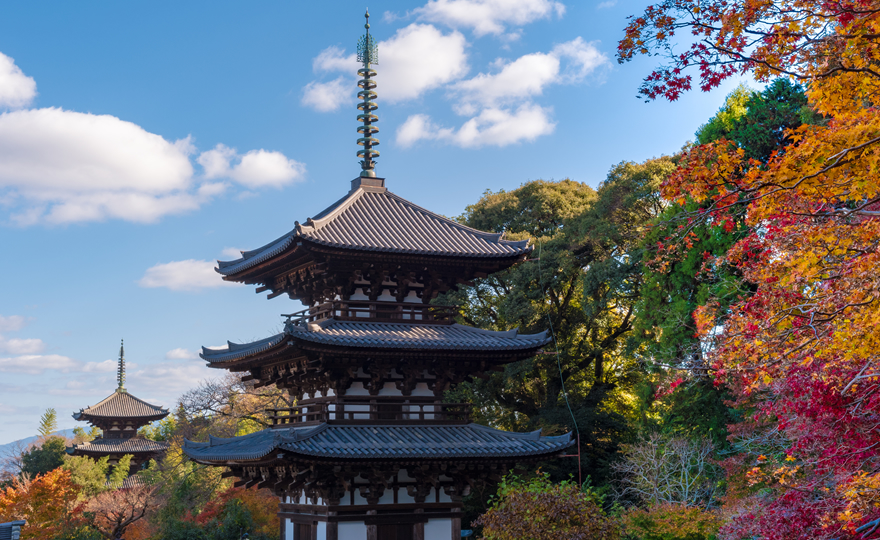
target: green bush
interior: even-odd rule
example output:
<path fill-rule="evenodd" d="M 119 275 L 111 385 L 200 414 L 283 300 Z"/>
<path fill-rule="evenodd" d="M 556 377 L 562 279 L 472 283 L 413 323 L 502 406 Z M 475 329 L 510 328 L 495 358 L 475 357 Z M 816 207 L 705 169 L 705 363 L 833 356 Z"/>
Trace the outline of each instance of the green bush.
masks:
<path fill-rule="evenodd" d="M 718 530 L 723 522 L 717 512 L 678 504 L 660 504 L 645 508 L 638 508 L 630 510 L 623 515 L 622 523 L 625 540 L 717 540 Z"/>

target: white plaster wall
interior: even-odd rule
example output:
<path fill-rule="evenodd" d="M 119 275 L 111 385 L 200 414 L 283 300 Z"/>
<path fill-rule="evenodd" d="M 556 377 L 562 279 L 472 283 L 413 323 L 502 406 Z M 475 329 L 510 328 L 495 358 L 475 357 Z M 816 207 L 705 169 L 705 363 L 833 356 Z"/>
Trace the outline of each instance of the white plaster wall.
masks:
<path fill-rule="evenodd" d="M 293 523 L 289 519 L 285 519 L 284 536 L 283 540 L 293 540 L 294 534 L 294 530 Z"/>
<path fill-rule="evenodd" d="M 452 518 L 443 518 L 441 519 L 430 519 L 425 525 L 424 530 L 425 534 L 424 536 L 425 540 L 450 540 L 452 536 Z M 347 538 L 340 535 L 340 540 Z"/>
<path fill-rule="evenodd" d="M 363 382 L 357 381 L 352 383 L 350 387 L 346 391 L 344 395 L 347 396 L 369 396 L 369 391 L 363 386 Z"/>
<path fill-rule="evenodd" d="M 402 392 L 397 388 L 394 382 L 386 382 L 383 387 L 379 392 L 379 396 L 402 396 Z"/>
<path fill-rule="evenodd" d="M 440 489 L 440 498 L 439 502 L 444 503 L 448 503 L 452 502 L 451 498 L 450 496 L 446 494 L 444 490 Z"/>
<path fill-rule="evenodd" d="M 338 522 L 338 540 L 367 540 L 367 527 L 364 522 Z M 450 531 L 443 540 L 448 540 L 451 535 L 451 523 L 450 525 Z"/>
<path fill-rule="evenodd" d="M 317 540 L 326 540 L 327 536 L 327 522 L 319 521 L 317 525 Z"/>
<path fill-rule="evenodd" d="M 378 504 L 385 504 L 394 505 L 394 500 L 393 489 L 386 489 L 383 494 L 379 499 Z"/>
<path fill-rule="evenodd" d="M 433 397 L 434 393 L 428 387 L 427 383 L 421 382 L 416 384 L 416 387 L 413 389 L 412 394 L 414 396 L 424 396 Z"/>

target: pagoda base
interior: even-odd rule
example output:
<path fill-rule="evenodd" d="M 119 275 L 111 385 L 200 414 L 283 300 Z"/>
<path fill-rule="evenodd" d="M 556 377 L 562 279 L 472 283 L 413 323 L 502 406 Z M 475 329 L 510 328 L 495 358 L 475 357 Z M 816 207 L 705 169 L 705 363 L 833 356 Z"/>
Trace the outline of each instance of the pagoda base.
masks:
<path fill-rule="evenodd" d="M 279 511 L 281 540 L 459 540 L 461 528 L 461 504 L 381 505 L 371 505 L 372 509 L 335 507 L 335 511 L 330 508 L 282 503 Z"/>

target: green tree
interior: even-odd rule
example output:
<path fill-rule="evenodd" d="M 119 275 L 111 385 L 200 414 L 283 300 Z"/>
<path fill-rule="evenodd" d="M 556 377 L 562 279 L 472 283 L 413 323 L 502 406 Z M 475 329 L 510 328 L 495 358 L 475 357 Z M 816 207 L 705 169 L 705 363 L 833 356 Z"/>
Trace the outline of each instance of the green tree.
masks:
<path fill-rule="evenodd" d="M 109 458 L 105 456 L 97 460 L 84 456 L 70 456 L 68 455 L 64 457 L 63 467 L 70 472 L 71 480 L 81 488 L 83 494 L 87 497 L 92 497 L 106 490 L 107 488 L 107 477 L 110 467 L 109 462 Z"/>
<path fill-rule="evenodd" d="M 39 429 L 38 431 L 40 435 L 41 439 L 45 440 L 58 430 L 57 423 L 57 414 L 54 408 L 48 408 L 41 417 Z"/>
<path fill-rule="evenodd" d="M 501 330 L 519 327 L 522 333 L 552 329 L 556 342 L 545 349 L 552 352 L 506 366 L 505 371 L 458 387 L 451 397 L 476 403 L 482 422 L 515 429 L 542 429 L 548 433 L 574 430 L 573 415 L 581 435 L 582 466 L 601 482 L 620 441 L 627 437 L 628 394 L 639 372 L 631 354 L 624 349 L 634 321 L 633 312 L 641 284 L 641 249 L 639 242 L 646 224 L 661 211 L 658 186 L 674 168 L 673 159 L 664 157 L 640 164 L 622 163 L 614 167 L 597 190 L 568 179 L 560 182 L 533 181 L 509 192 L 487 193 L 460 218 L 463 223 L 484 230 L 504 231 L 508 238 L 530 238 L 536 246 L 532 260 L 475 282 L 472 287 L 464 287 L 437 301 L 459 305 L 463 321 L 482 328 Z M 563 459 L 548 468 L 559 479 L 577 471 L 577 462 Z M 563 380 L 567 389 L 569 409 L 563 391 Z"/>
<path fill-rule="evenodd" d="M 754 287 L 744 283 L 738 269 L 715 262 L 750 231 L 744 224 L 744 210 L 734 211 L 726 221 L 691 220 L 705 210 L 704 206 L 689 202 L 683 205 L 669 204 L 655 221 L 643 239 L 645 254 L 643 263 L 644 283 L 637 306 L 633 348 L 643 347 L 645 364 L 655 375 L 640 392 L 643 411 L 654 409 L 653 422 L 644 413 L 641 424 L 649 430 L 661 429 L 667 432 L 710 437 L 717 446 L 727 445 L 727 425 L 736 421 L 737 415 L 724 404 L 729 397 L 725 389 L 713 386 L 704 357 L 705 349 L 713 345 L 695 338 L 697 327 L 692 315 L 698 307 L 713 302 L 722 312 L 733 302 L 752 293 Z M 801 87 L 785 79 L 778 79 L 757 93 L 741 85 L 728 95 L 723 107 L 695 133 L 698 145 L 726 140 L 742 149 L 746 157 L 764 163 L 787 143 L 786 131 L 800 126 L 804 119 L 816 120 L 806 106 L 806 97 Z M 685 369 L 689 380 L 674 392 L 658 399 L 657 391 L 679 376 L 674 369 Z"/>
<path fill-rule="evenodd" d="M 114 488 L 118 488 L 122 486 L 124 480 L 128 478 L 131 465 L 132 455 L 127 454 L 122 457 L 112 468 L 107 478 L 108 485 Z"/>
<path fill-rule="evenodd" d="M 66 446 L 65 439 L 55 436 L 50 436 L 38 447 L 34 447 L 22 455 L 22 474 L 26 475 L 33 478 L 39 475 L 43 475 L 63 465 Z"/>
<path fill-rule="evenodd" d="M 87 431 L 81 427 L 75 427 L 73 430 L 73 443 L 77 445 L 94 440 L 100 435 L 100 429 L 94 426 L 93 426 Z"/>

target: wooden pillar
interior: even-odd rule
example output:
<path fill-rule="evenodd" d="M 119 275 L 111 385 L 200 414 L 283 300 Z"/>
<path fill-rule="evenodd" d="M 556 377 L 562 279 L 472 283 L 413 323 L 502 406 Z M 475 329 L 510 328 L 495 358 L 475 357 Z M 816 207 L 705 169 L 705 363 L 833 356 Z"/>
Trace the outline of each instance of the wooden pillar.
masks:
<path fill-rule="evenodd" d="M 326 540 L 339 540 L 338 535 L 338 522 L 332 521 L 327 522 L 326 534 L 327 532 Z"/>
<path fill-rule="evenodd" d="M 413 525 L 413 540 L 425 540 L 424 523 L 420 522 Z M 419 508 L 415 510 L 415 514 L 423 514 L 425 509 Z"/>
<path fill-rule="evenodd" d="M 367 525 L 367 540 L 378 540 L 378 529 L 377 525 Z M 368 510 L 366 515 L 374 515 L 377 513 L 376 510 Z"/>
<path fill-rule="evenodd" d="M 455 517 L 451 519 L 452 523 L 452 527 L 451 540 L 460 540 L 461 536 L 461 517 Z"/>
<path fill-rule="evenodd" d="M 287 519 L 279 515 L 279 523 L 280 521 L 279 530 L 279 540 L 293 540 L 286 537 L 286 525 Z"/>

